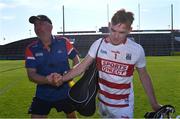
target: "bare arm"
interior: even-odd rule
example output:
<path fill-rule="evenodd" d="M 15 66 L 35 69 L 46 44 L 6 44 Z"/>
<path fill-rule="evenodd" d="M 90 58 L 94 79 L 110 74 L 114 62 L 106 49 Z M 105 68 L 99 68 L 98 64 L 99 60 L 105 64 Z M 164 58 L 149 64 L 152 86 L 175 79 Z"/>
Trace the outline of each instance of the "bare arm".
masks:
<path fill-rule="evenodd" d="M 55 73 L 51 73 L 51 74 L 45 77 L 46 76 L 42 76 L 36 73 L 36 69 L 32 68 L 27 68 L 27 72 L 29 80 L 35 83 L 40 84 L 49 84 L 54 86 L 58 86 L 63 82 L 60 82 L 58 83 L 59 80 L 56 80 L 59 78 L 59 74 Z M 79 63 L 79 58 L 77 54 L 76 56 L 73 60 L 73 65 L 75 65 Z"/>
<path fill-rule="evenodd" d="M 93 61 L 94 60 L 91 56 L 88 55 L 85 57 L 86 58 L 82 60 L 82 62 L 78 64 L 69 71 L 68 73 L 64 75 L 62 79 L 63 79 L 63 82 L 67 81 L 79 75 L 85 71 L 90 65 Z"/>
<path fill-rule="evenodd" d="M 154 91 L 150 76 L 149 76 L 148 72 L 147 72 L 145 67 L 143 68 L 137 68 L 138 73 L 142 84 L 145 90 L 146 94 L 147 94 L 151 105 L 154 111 L 155 110 L 156 111 L 161 107 L 157 102 Z"/>
<path fill-rule="evenodd" d="M 59 80 L 61 77 L 61 75 L 57 73 L 52 73 L 49 75 L 45 77 L 46 76 L 42 76 L 36 73 L 36 69 L 32 68 L 27 68 L 27 72 L 29 80 L 37 84 L 48 84 L 54 86 L 60 86 L 63 82 L 60 80 Z"/>
<path fill-rule="evenodd" d="M 73 59 L 73 66 L 78 65 L 76 64 L 80 63 L 80 59 L 78 55 L 76 55 Z"/>
<path fill-rule="evenodd" d="M 27 72 L 29 80 L 35 83 L 40 84 L 48 84 L 48 79 L 44 76 L 42 76 L 36 73 L 36 69 L 32 68 L 27 68 Z"/>

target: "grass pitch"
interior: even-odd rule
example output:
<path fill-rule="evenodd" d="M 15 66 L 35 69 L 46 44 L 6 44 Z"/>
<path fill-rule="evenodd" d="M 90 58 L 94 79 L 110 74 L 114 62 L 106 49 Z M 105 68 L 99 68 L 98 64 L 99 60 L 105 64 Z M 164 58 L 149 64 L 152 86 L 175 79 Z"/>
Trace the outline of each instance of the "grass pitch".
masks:
<path fill-rule="evenodd" d="M 0 118 L 28 118 L 29 116 L 27 113 L 27 111 L 34 95 L 35 91 L 35 84 L 29 81 L 27 77 L 26 72 L 24 68 L 24 61 L 8 60 L 4 60 L 0 61 Z M 171 57 L 147 57 L 147 69 L 152 79 L 153 84 L 155 91 L 156 96 L 160 104 L 170 104 L 174 106 L 175 106 L 176 110 L 175 117 L 180 114 L 180 87 L 179 89 L 180 81 L 180 56 L 175 56 Z M 137 75 L 137 73 L 135 70 L 134 76 L 134 80 L 135 102 L 135 110 L 134 117 L 140 118 L 141 116 L 142 118 L 146 111 L 152 111 L 146 95 L 145 94 L 141 84 Z M 49 118 L 63 118 L 66 116 L 62 113 L 57 113 L 55 109 L 53 109 L 50 113 Z M 95 116 L 93 116 L 89 118 L 99 117 L 98 111 L 98 109 L 94 115 Z M 78 114 L 77 113 L 78 117 L 83 117 Z"/>

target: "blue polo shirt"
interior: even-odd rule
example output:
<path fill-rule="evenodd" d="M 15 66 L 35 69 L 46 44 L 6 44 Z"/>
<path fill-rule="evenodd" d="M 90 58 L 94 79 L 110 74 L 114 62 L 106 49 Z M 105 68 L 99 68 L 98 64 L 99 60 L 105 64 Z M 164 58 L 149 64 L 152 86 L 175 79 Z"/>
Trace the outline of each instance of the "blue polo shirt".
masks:
<path fill-rule="evenodd" d="M 74 49 L 72 44 L 71 44 L 67 38 L 63 37 L 59 38 L 52 36 L 52 41 L 50 47 L 51 50 L 49 51 L 45 48 L 40 40 L 38 40 L 35 42 L 34 42 L 27 47 L 25 53 L 25 60 L 26 60 L 25 64 L 26 68 L 34 68 L 36 69 L 38 74 L 44 76 L 46 76 L 54 72 L 62 74 L 69 70 L 70 69 L 68 59 L 74 59 L 77 54 L 76 50 Z M 54 86 L 46 84 L 40 85 L 38 83 L 36 90 L 36 97 L 37 97 L 44 100 L 51 101 L 55 101 L 68 98 L 67 97 L 68 91 L 70 87 L 69 87 L 68 83 L 65 83 L 59 87 Z"/>

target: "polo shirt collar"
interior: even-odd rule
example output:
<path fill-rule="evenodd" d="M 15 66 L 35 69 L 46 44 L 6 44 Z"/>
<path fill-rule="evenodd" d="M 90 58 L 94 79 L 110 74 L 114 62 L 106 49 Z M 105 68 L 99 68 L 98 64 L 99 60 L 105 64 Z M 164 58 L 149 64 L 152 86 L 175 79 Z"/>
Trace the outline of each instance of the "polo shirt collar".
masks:
<path fill-rule="evenodd" d="M 55 36 L 52 35 L 51 38 L 51 45 L 54 45 L 56 43 L 56 39 Z M 38 38 L 38 42 L 39 46 L 43 48 L 44 46 L 41 40 Z"/>

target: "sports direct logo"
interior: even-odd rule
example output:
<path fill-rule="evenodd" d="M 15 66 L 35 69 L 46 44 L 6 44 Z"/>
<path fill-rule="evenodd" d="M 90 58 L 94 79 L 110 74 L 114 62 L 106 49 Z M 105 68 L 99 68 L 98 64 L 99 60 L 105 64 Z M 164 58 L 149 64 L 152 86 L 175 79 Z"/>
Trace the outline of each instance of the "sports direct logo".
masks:
<path fill-rule="evenodd" d="M 128 65 L 125 65 L 112 62 L 108 61 L 102 60 L 102 71 L 110 74 L 118 75 L 122 76 L 126 76 L 128 68 Z"/>
<path fill-rule="evenodd" d="M 99 70 L 106 73 L 119 76 L 126 77 L 127 75 L 127 77 L 132 75 L 134 70 L 134 65 L 129 64 L 125 64 L 116 62 L 103 59 L 99 58 L 97 58 L 97 63 L 98 61 L 97 66 L 98 64 L 98 70 Z"/>

